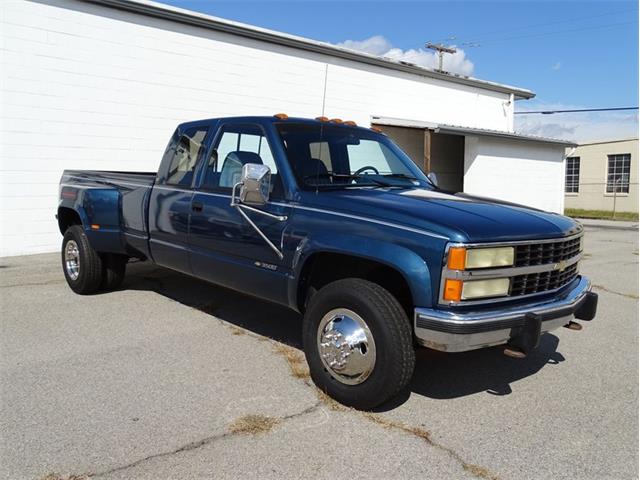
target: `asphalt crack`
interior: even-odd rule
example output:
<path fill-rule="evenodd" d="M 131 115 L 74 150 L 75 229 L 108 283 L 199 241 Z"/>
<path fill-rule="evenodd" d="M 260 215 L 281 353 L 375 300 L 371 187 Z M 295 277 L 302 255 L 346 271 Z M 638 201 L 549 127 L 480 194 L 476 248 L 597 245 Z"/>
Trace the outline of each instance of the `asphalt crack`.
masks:
<path fill-rule="evenodd" d="M 212 435 L 199 440 L 187 443 L 175 449 L 150 455 L 124 465 L 111 468 L 103 471 L 85 474 L 85 478 L 97 478 L 131 469 L 139 466 L 144 463 L 157 459 L 171 456 L 195 450 L 207 445 L 209 445 L 221 440 L 246 433 L 244 430 L 230 429 L 215 435 Z M 273 426 L 280 424 L 289 420 L 310 414 L 314 412 L 324 404 L 320 400 L 313 405 L 304 409 L 304 410 L 280 417 L 269 417 L 273 423 Z"/>
<path fill-rule="evenodd" d="M 41 282 L 31 282 L 11 284 L 6 284 L 0 285 L 0 288 L 27 287 L 30 286 L 41 286 L 57 284 L 65 283 L 64 280 L 55 279 L 57 280 L 52 280 Z"/>
<path fill-rule="evenodd" d="M 304 361 L 304 357 L 300 351 L 285 344 L 277 344 L 274 351 L 283 357 L 289 366 L 293 377 L 304 379 L 304 384 L 314 389 L 321 403 L 331 410 L 345 412 L 350 412 L 361 416 L 367 420 L 387 429 L 391 429 L 415 436 L 430 446 L 446 453 L 459 464 L 465 471 L 485 480 L 499 480 L 498 476 L 485 467 L 467 462 L 461 455 L 452 448 L 444 445 L 434 440 L 429 431 L 423 428 L 408 425 L 403 422 L 393 420 L 378 414 L 357 410 L 343 405 L 330 397 L 312 384 L 309 379 L 308 368 L 305 361 L 306 374 L 301 376 L 301 371 L 305 371 L 299 362 Z"/>
<path fill-rule="evenodd" d="M 603 291 L 609 293 L 636 300 L 639 299 L 639 296 L 634 294 L 625 293 L 612 290 L 604 286 L 596 284 L 595 283 L 592 287 L 592 288 Z"/>
<path fill-rule="evenodd" d="M 459 464 L 464 471 L 484 480 L 499 480 L 498 476 L 485 467 L 467 462 L 462 456 L 452 448 L 433 440 L 429 431 L 420 427 L 416 427 L 369 412 L 363 412 L 340 404 L 318 389 L 311 383 L 308 368 L 303 353 L 298 349 L 238 327 L 219 318 L 220 325 L 225 326 L 232 335 L 245 335 L 260 341 L 267 341 L 272 344 L 274 352 L 285 360 L 293 377 L 302 380 L 304 384 L 315 390 L 319 399 L 316 404 L 302 411 L 286 416 L 272 419 L 278 423 L 311 413 L 323 405 L 334 411 L 352 412 L 384 428 L 396 430 L 414 436 L 434 448 L 446 453 Z M 150 460 L 161 457 L 179 454 L 234 435 L 232 432 L 226 432 L 184 446 L 172 451 L 153 455 L 121 467 L 97 474 L 90 474 L 89 477 L 97 477 L 118 471 L 131 468 Z M 219 305 L 215 302 L 196 305 L 190 307 L 207 314 L 214 316 Z M 164 294 L 164 285 L 160 279 L 146 277 L 145 279 L 154 282 L 159 288 L 157 293 Z"/>

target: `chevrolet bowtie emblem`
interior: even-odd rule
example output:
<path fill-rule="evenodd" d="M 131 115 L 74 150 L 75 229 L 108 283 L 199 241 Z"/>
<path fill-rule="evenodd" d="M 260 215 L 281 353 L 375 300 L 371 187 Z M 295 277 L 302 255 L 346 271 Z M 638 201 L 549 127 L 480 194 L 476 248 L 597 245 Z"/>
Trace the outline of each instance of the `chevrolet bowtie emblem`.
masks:
<path fill-rule="evenodd" d="M 567 265 L 567 264 L 566 260 L 563 260 L 555 265 L 555 269 L 560 271 L 564 271 Z"/>

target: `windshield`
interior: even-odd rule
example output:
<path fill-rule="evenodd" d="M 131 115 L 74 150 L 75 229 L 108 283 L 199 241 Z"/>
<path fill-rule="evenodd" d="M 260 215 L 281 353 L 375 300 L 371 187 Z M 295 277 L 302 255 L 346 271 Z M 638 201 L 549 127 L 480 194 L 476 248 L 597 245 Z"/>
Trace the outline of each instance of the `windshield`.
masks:
<path fill-rule="evenodd" d="M 387 137 L 373 131 L 341 125 L 321 124 L 298 124 L 286 122 L 276 125 L 284 144 L 288 160 L 301 186 L 315 188 L 345 188 L 370 186 L 408 188 L 417 186 L 426 187 L 431 185 L 426 177 L 407 155 L 403 152 Z"/>

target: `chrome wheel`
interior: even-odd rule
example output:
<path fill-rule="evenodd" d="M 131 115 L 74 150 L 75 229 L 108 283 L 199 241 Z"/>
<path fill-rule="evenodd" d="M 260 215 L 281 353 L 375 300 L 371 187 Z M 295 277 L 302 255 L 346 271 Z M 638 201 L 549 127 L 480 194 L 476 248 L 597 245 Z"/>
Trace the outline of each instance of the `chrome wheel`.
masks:
<path fill-rule="evenodd" d="M 365 381 L 374 369 L 376 358 L 376 350 L 373 335 L 362 317 L 350 310 L 341 308 L 329 311 L 320 321 L 317 334 L 317 347 L 323 365 L 332 377 L 342 383 L 349 385 L 356 385 Z"/>
<path fill-rule="evenodd" d="M 79 275 L 80 266 L 79 251 L 77 243 L 73 240 L 69 240 L 66 245 L 64 253 L 65 267 L 66 271 L 68 275 L 72 280 L 76 280 Z"/>

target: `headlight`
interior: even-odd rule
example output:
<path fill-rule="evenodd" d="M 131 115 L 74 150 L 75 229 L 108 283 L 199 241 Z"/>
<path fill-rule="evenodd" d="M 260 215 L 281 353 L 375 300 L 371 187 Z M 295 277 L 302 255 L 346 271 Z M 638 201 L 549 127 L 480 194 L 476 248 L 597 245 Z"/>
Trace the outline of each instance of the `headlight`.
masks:
<path fill-rule="evenodd" d="M 475 269 L 497 267 L 512 266 L 514 263 L 514 247 L 471 248 L 459 247 L 453 247 L 449 250 L 448 265 L 449 269 L 456 270 Z"/>
<path fill-rule="evenodd" d="M 509 293 L 510 282 L 509 278 L 496 278 L 498 279 L 476 280 L 445 279 L 443 299 L 447 301 L 458 302 L 462 300 L 467 300 L 494 297 L 505 296 Z"/>
<path fill-rule="evenodd" d="M 509 278 L 501 278 L 497 279 L 469 281 L 463 282 L 462 293 L 461 299 L 463 300 L 503 296 L 508 295 L 510 283 Z"/>

